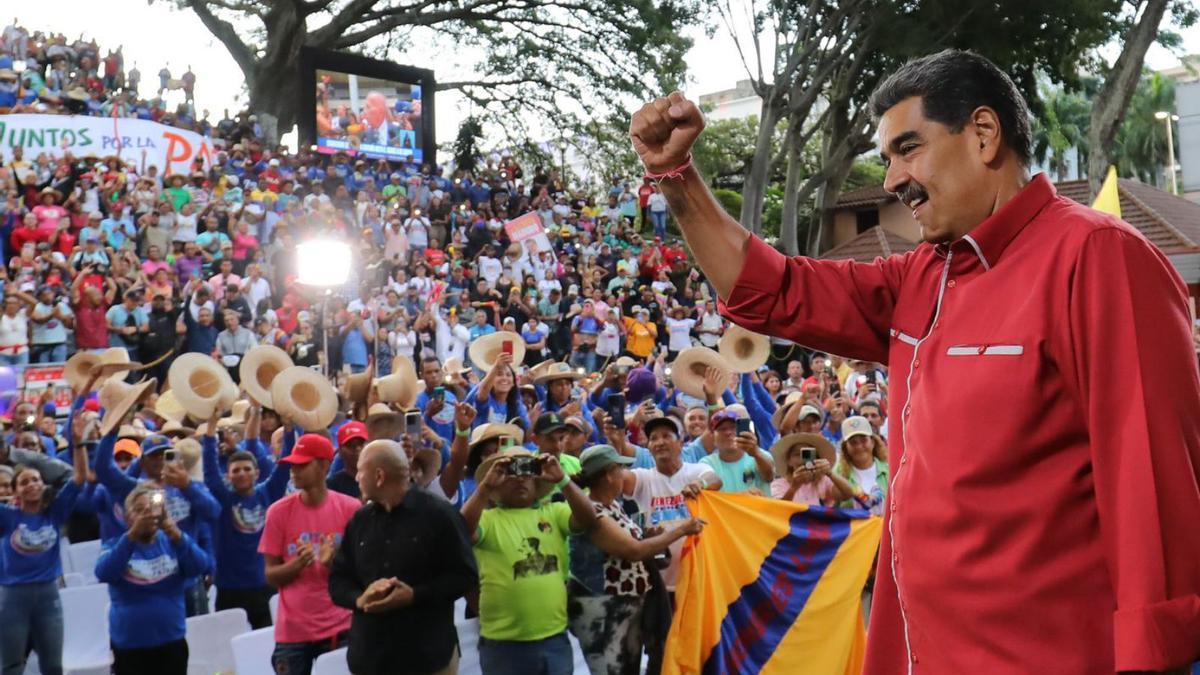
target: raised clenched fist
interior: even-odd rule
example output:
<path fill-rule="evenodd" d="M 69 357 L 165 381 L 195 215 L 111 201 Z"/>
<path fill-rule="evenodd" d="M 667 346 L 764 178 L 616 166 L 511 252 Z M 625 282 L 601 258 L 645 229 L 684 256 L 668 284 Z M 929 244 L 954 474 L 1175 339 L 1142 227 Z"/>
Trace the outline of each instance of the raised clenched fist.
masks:
<path fill-rule="evenodd" d="M 633 145 L 648 172 L 657 174 L 671 171 L 686 162 L 692 147 L 705 125 L 703 117 L 698 107 L 679 92 L 674 92 L 667 97 L 658 99 L 646 104 L 634 114 L 631 121 L 630 132 Z"/>

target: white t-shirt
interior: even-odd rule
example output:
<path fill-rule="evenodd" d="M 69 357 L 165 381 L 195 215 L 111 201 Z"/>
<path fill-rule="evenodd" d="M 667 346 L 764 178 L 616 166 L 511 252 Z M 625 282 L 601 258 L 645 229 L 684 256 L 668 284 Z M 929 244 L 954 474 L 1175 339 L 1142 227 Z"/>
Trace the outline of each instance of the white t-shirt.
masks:
<path fill-rule="evenodd" d="M 440 360 L 444 363 L 450 358 L 456 358 L 461 361 L 465 359 L 466 350 L 470 340 L 469 329 L 456 321 L 452 326 L 441 315 L 435 316 L 437 329 L 436 336 L 436 349 Z"/>
<path fill-rule="evenodd" d="M 497 280 L 501 274 L 503 269 L 500 260 L 486 256 L 479 256 L 478 261 L 479 275 L 488 282 L 489 286 L 494 287 Z"/>
<path fill-rule="evenodd" d="M 700 327 L 711 330 L 720 330 L 723 326 L 723 321 L 719 314 L 713 313 L 709 314 L 705 313 L 700 320 Z M 711 333 L 701 333 L 699 336 L 700 343 L 708 347 L 715 347 L 718 343 L 720 339 L 720 335 Z"/>
<path fill-rule="evenodd" d="M 21 308 L 15 316 L 11 317 L 5 314 L 0 314 L 0 353 L 10 356 L 27 352 L 29 341 L 28 325 L 25 308 Z"/>
<path fill-rule="evenodd" d="M 665 321 L 668 329 L 669 337 L 668 347 L 670 351 L 679 351 L 692 347 L 691 342 L 690 331 L 697 321 L 694 319 L 685 319 L 679 320 L 672 318 L 667 318 Z"/>
<path fill-rule="evenodd" d="M 271 291 L 269 282 L 263 277 L 254 280 L 249 277 L 243 280 L 245 287 L 245 296 L 250 306 L 252 314 L 257 318 L 257 311 L 258 303 L 263 299 L 271 297 Z"/>
<path fill-rule="evenodd" d="M 620 331 L 618 326 L 613 323 L 605 322 L 602 326 L 597 338 L 596 349 L 597 355 L 606 357 L 618 355 L 620 349 Z"/>
<path fill-rule="evenodd" d="M 549 297 L 550 291 L 553 290 L 558 290 L 561 292 L 562 288 L 561 283 L 556 279 L 542 279 L 538 284 L 538 289 L 540 297 Z"/>
<path fill-rule="evenodd" d="M 188 242 L 195 242 L 198 235 L 197 228 L 197 218 L 196 214 L 186 215 L 180 214 L 176 214 L 174 219 L 175 221 L 175 229 L 172 237 L 173 241 Z"/>
<path fill-rule="evenodd" d="M 660 192 L 658 193 L 652 193 L 648 198 L 648 206 L 651 212 L 664 212 L 668 210 L 668 205 L 666 197 Z"/>
<path fill-rule="evenodd" d="M 423 248 L 428 246 L 428 232 L 431 224 L 429 220 L 423 216 L 418 218 L 409 218 L 405 224 L 409 243 L 412 247 Z"/>
<path fill-rule="evenodd" d="M 697 481 L 708 483 L 718 478 L 712 468 L 704 464 L 694 464 L 684 462 L 680 470 L 670 477 L 660 473 L 657 468 L 631 470 L 637 480 L 632 495 L 645 519 L 643 526 L 661 525 L 669 529 L 691 518 L 686 506 L 682 491 L 688 484 Z M 678 574 L 680 555 L 683 539 L 671 543 L 671 561 L 667 569 L 663 571 L 663 579 L 669 589 L 674 588 Z"/>

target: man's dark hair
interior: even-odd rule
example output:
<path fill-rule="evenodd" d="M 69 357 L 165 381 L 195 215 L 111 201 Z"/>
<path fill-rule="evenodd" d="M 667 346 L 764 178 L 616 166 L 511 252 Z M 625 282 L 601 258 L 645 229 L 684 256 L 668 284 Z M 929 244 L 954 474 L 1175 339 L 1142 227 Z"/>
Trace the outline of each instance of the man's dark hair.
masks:
<path fill-rule="evenodd" d="M 227 465 L 231 465 L 236 462 L 243 461 L 249 462 L 257 468 L 258 466 L 257 459 L 253 454 L 247 451 L 237 451 L 232 454 L 228 460 Z"/>
<path fill-rule="evenodd" d="M 890 108 L 911 97 L 921 97 L 924 117 L 949 126 L 955 134 L 963 130 L 973 111 L 982 106 L 991 107 L 998 115 L 1004 140 L 1026 167 L 1032 161 L 1030 114 L 1026 101 L 1010 77 L 989 60 L 972 52 L 948 49 L 937 53 L 909 61 L 879 86 L 872 94 L 870 101 L 872 115 L 877 122 Z"/>

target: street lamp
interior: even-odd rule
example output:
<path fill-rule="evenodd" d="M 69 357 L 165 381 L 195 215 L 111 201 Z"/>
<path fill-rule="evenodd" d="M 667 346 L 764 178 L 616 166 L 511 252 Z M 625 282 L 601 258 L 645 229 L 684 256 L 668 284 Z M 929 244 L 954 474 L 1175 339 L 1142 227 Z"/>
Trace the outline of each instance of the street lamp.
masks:
<path fill-rule="evenodd" d="M 319 311 L 320 322 L 322 329 L 323 360 L 322 371 L 325 376 L 329 376 L 329 357 L 328 350 L 329 336 L 325 322 L 326 307 L 333 288 L 344 284 L 349 276 L 352 260 L 351 247 L 344 242 L 336 240 L 313 240 L 300 244 L 296 247 L 297 261 L 297 281 L 302 284 L 325 289 Z"/>
<path fill-rule="evenodd" d="M 1179 120 L 1179 116 L 1166 111 L 1159 111 L 1154 114 L 1156 119 L 1163 120 L 1166 126 L 1166 136 L 1168 148 L 1168 163 L 1170 187 L 1172 194 L 1177 194 L 1176 171 L 1173 147 L 1173 137 L 1172 122 Z"/>

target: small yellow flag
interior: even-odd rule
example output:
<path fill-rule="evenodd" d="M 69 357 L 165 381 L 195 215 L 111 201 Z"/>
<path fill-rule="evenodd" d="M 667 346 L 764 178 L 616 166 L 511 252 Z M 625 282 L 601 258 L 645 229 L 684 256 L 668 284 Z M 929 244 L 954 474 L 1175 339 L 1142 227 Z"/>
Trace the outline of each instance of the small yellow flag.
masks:
<path fill-rule="evenodd" d="M 1121 214 L 1118 186 L 1118 178 L 1115 166 L 1110 166 L 1106 178 L 1091 207 L 1102 212 L 1108 213 L 1120 218 Z"/>

